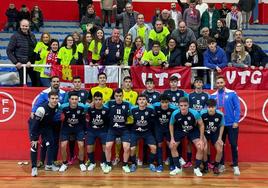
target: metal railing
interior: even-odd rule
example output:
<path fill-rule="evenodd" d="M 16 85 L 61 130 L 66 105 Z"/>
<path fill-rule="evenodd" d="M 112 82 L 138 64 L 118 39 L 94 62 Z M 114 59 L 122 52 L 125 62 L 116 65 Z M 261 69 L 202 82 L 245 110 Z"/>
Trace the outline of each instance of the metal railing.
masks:
<path fill-rule="evenodd" d="M 210 72 L 210 81 L 211 85 L 210 89 L 213 90 L 214 88 L 214 70 L 210 69 L 206 67 L 191 67 L 191 70 L 209 70 Z M 130 69 L 130 66 L 108 66 L 111 67 L 117 67 L 119 69 L 118 76 L 118 82 L 119 86 L 121 86 L 122 78 L 122 69 Z M 25 85 L 27 84 L 27 80 L 26 78 L 27 74 L 26 73 L 26 69 L 29 67 L 26 64 L 22 64 L 23 74 L 23 85 Z M 0 64 L 0 68 L 3 67 L 17 67 L 13 64 Z M 30 67 L 51 67 L 51 65 L 38 65 L 32 64 Z M 90 65 L 86 65 L 86 67 L 91 67 Z"/>

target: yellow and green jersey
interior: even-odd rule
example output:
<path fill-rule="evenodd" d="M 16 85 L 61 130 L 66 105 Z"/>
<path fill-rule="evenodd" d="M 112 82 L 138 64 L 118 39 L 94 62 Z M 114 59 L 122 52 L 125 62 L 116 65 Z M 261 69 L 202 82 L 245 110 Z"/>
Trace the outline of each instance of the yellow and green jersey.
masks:
<path fill-rule="evenodd" d="M 108 87 L 103 87 L 98 86 L 91 88 L 91 93 L 92 97 L 94 96 L 95 92 L 96 92 L 98 91 L 102 93 L 103 97 L 103 103 L 105 103 L 111 99 L 113 94 L 113 90 L 112 89 Z"/>
<path fill-rule="evenodd" d="M 136 101 L 137 101 L 138 94 L 137 92 L 132 90 L 128 91 L 123 90 L 123 100 L 130 102 L 132 105 L 136 105 Z M 129 116 L 127 119 L 126 125 L 127 124 L 133 124 L 134 122 L 134 120 L 132 116 Z"/>
<path fill-rule="evenodd" d="M 125 47 L 124 50 L 123 63 L 123 65 L 128 65 L 129 56 L 131 51 L 131 47 Z"/>
<path fill-rule="evenodd" d="M 44 42 L 39 41 L 36 45 L 34 51 L 36 53 L 40 52 L 40 55 L 43 51 L 47 51 L 48 47 Z M 34 67 L 34 69 L 33 67 L 34 71 L 41 72 L 43 72 L 41 71 L 45 68 L 41 67 Z M 42 59 L 38 61 L 34 61 L 36 62 L 33 64 L 37 65 L 41 65 L 44 64 Z M 40 51 L 41 49 L 41 53 Z"/>
<path fill-rule="evenodd" d="M 149 39 L 153 40 L 154 41 L 159 41 L 160 43 L 161 49 L 165 48 L 166 47 L 166 43 L 167 37 L 170 33 L 167 27 L 163 26 L 163 30 L 160 32 L 159 33 L 154 30 L 154 29 L 150 31 L 149 35 Z"/>
<path fill-rule="evenodd" d="M 96 54 L 94 47 L 95 49 L 95 40 L 92 40 L 89 46 L 89 51 L 93 52 L 92 53 L 92 60 L 96 60 L 96 61 L 100 60 L 101 57 L 100 54 L 102 46 L 102 43 L 100 42 L 98 42 L 97 47 L 97 52 Z"/>
<path fill-rule="evenodd" d="M 167 62 L 167 58 L 162 51 L 159 51 L 158 55 L 154 55 L 151 49 L 150 51 L 144 54 L 142 58 L 143 63 L 144 62 L 147 61 L 145 62 L 149 62 L 153 63 L 150 65 L 155 66 L 160 66 L 162 62 Z"/>
<path fill-rule="evenodd" d="M 71 62 L 73 58 L 77 60 L 78 59 L 78 55 L 77 50 L 74 54 L 73 56 L 73 49 L 71 48 L 69 49 L 65 47 L 61 47 L 58 54 L 58 59 L 61 59 L 61 63 L 59 64 L 64 65 L 70 65 Z"/>

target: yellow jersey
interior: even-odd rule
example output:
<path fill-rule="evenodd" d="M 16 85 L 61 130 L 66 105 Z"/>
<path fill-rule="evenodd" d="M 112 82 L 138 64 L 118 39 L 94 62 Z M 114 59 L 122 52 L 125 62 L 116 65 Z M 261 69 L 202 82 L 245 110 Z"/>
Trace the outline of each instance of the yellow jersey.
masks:
<path fill-rule="evenodd" d="M 98 91 L 102 93 L 103 97 L 103 103 L 107 102 L 108 101 L 112 98 L 113 93 L 113 89 L 112 89 L 108 87 L 102 87 L 98 86 L 91 88 L 91 91 L 92 99 L 95 93 L 96 92 Z"/>

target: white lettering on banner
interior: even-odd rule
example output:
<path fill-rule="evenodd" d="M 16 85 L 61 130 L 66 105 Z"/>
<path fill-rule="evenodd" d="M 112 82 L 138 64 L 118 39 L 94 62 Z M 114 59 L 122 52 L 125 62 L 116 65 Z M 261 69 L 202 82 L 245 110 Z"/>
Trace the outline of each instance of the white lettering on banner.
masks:
<path fill-rule="evenodd" d="M 172 76 L 174 76 L 178 77 L 179 81 L 178 82 L 178 87 L 182 86 L 181 85 L 181 84 L 180 80 L 181 76 L 179 73 L 173 73 L 173 74 L 169 76 L 168 73 L 165 72 L 161 73 L 154 73 L 156 74 L 150 73 L 144 73 L 144 71 L 141 75 L 142 81 L 145 86 L 145 82 L 147 78 L 153 78 L 153 74 L 158 80 L 158 83 L 155 84 L 158 86 L 164 86 L 165 80 L 166 79 L 167 79 Z"/>
<path fill-rule="evenodd" d="M 250 80 L 251 84 L 261 84 L 262 80 L 262 72 L 258 70 L 252 71 L 244 70 L 246 71 L 237 71 L 233 70 L 235 71 L 227 71 L 226 73 L 226 77 L 229 84 L 231 84 L 235 81 L 237 74 L 241 77 L 240 84 L 242 85 L 246 84 L 246 78 L 249 77 L 250 77 Z"/>
<path fill-rule="evenodd" d="M 242 118 L 240 118 L 239 122 L 242 122 L 245 118 L 247 116 L 247 112 L 248 110 L 246 102 L 240 97 L 239 98 L 239 99 L 242 103 L 245 109 L 245 110 L 244 114 Z M 241 111 L 241 110 L 240 109 L 240 111 Z"/>
<path fill-rule="evenodd" d="M 155 74 L 156 78 L 160 79 L 159 80 L 159 86 L 164 86 L 164 79 L 167 78 L 168 78 L 168 74 L 166 73 L 162 73 L 158 74 Z"/>
<path fill-rule="evenodd" d="M 268 99 L 266 99 L 266 101 L 264 103 L 262 110 L 262 114 L 265 121 L 268 122 L 268 118 L 265 113 L 265 109 L 268 103 Z"/>
<path fill-rule="evenodd" d="M 8 93 L 4 92 L 0 92 L 0 99 L 1 103 L 0 108 L 0 123 L 9 121 L 15 114 L 16 110 L 16 102 L 12 96 Z"/>

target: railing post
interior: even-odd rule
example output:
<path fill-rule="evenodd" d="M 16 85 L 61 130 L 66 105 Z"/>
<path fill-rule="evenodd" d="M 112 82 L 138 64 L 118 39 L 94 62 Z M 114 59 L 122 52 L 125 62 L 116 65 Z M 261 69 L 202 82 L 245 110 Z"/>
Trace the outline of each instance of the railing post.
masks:
<path fill-rule="evenodd" d="M 26 87 L 27 85 L 26 81 L 27 83 L 27 76 L 26 71 L 27 73 L 26 69 L 26 65 L 25 64 L 21 66 L 24 66 L 22 67 L 23 69 L 23 86 Z"/>
<path fill-rule="evenodd" d="M 211 90 L 215 89 L 214 88 L 214 70 L 213 69 L 209 70 L 211 71 Z"/>
<path fill-rule="evenodd" d="M 119 88 L 121 88 L 122 74 L 122 67 L 120 66 L 118 66 L 118 72 L 119 70 L 118 79 L 119 79 L 118 82 Z"/>

